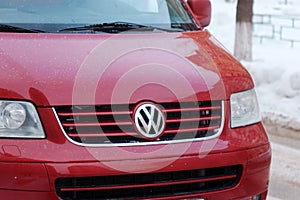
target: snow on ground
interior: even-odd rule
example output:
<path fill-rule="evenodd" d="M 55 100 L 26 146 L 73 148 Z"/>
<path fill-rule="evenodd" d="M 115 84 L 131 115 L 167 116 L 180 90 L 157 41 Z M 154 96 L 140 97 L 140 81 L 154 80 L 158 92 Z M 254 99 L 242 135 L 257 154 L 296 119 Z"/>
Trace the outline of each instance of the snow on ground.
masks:
<path fill-rule="evenodd" d="M 275 176 L 275 178 L 298 185 L 300 185 L 300 179 L 299 181 L 300 175 L 300 151 L 296 149 L 288 147 L 287 146 L 276 143 L 272 143 L 273 155 L 272 171 L 271 169 L 273 177 Z"/>
<path fill-rule="evenodd" d="M 257 89 L 263 115 L 269 122 L 278 124 L 284 127 L 296 130 L 300 130 L 300 61 L 300 43 L 296 44 L 294 48 L 287 42 L 280 41 L 279 38 L 265 40 L 262 44 L 256 37 L 253 46 L 253 62 L 242 62 L 253 76 Z M 213 16 L 211 25 L 208 28 L 225 46 L 229 51 L 233 52 L 234 43 L 235 27 L 236 0 L 231 0 L 231 2 L 225 2 L 225 0 L 212 0 L 213 6 Z M 255 0 L 254 9 L 254 13 L 259 14 L 270 14 L 286 18 L 291 17 L 296 17 L 300 18 L 300 0 L 287 0 L 288 5 L 284 3 L 286 0 L 265 0 L 263 1 Z M 297 37 L 300 39 L 300 35 Z"/>
<path fill-rule="evenodd" d="M 300 193 L 300 140 L 296 140 L 286 137 L 282 137 L 274 135 L 270 135 L 270 139 L 272 143 L 272 157 L 271 172 L 269 192 L 268 200 L 275 200 L 275 196 L 277 200 L 281 199 L 283 200 L 288 199 L 299 199 Z"/>

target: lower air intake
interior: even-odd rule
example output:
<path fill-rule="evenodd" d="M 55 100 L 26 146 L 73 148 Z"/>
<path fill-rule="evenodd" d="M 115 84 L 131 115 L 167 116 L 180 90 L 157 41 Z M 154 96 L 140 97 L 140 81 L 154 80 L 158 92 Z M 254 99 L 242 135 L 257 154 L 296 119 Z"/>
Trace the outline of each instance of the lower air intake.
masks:
<path fill-rule="evenodd" d="M 135 174 L 116 176 L 83 177 L 73 178 L 60 178 L 56 180 L 55 185 L 58 196 L 64 200 L 80 200 L 113 199 L 130 199 L 153 198 L 159 198 L 168 197 L 191 194 L 199 194 L 207 192 L 216 191 L 232 188 L 239 182 L 242 172 L 242 168 L 241 164 L 236 166 L 231 166 L 205 169 L 171 172 L 144 174 Z"/>

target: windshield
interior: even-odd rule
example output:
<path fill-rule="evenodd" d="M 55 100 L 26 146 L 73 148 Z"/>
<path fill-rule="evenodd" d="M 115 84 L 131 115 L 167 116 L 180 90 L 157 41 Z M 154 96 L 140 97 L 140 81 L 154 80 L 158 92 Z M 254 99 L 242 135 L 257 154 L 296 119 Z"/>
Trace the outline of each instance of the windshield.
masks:
<path fill-rule="evenodd" d="M 36 32 L 59 32 L 68 28 L 100 24 L 123 22 L 141 25 L 145 26 L 158 27 L 166 29 L 172 29 L 184 31 L 196 30 L 196 27 L 193 21 L 182 4 L 181 0 L 0 0 L 0 24 L 4 25 L 8 25 L 29 30 L 39 30 Z M 2 31 L 13 32 L 14 29 L 6 26 Z M 17 32 L 21 32 L 19 28 Z"/>

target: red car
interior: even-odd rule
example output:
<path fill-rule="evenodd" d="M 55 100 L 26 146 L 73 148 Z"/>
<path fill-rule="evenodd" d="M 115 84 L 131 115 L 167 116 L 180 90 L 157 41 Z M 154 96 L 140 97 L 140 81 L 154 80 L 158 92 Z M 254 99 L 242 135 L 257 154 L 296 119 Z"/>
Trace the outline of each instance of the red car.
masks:
<path fill-rule="evenodd" d="M 247 71 L 204 27 L 210 24 L 211 6 L 210 0 L 23 0 L 1 0 L 0 5 L 0 137 L 1 141 L 0 156 L 0 196 L 6 200 L 81 199 L 192 199 L 204 200 L 221 199 L 266 199 L 268 189 L 271 152 L 269 141 L 262 124 L 253 82 Z"/>

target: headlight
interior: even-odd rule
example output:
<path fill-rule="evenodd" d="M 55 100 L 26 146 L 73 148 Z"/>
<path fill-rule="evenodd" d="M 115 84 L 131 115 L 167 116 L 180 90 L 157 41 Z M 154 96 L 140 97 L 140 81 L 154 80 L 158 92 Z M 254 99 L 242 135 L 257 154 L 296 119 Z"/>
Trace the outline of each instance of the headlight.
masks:
<path fill-rule="evenodd" d="M 260 113 L 259 106 L 255 90 L 253 89 L 251 90 L 250 90 L 238 93 L 232 94 L 230 99 L 231 109 L 231 127 L 233 128 L 250 125 L 258 122 L 261 121 L 261 117 Z"/>
<path fill-rule="evenodd" d="M 40 121 L 39 117 L 35 108 L 32 104 L 27 102 L 9 101 L 0 101 L 0 137 L 9 138 L 45 138 L 45 136 L 42 125 Z"/>

